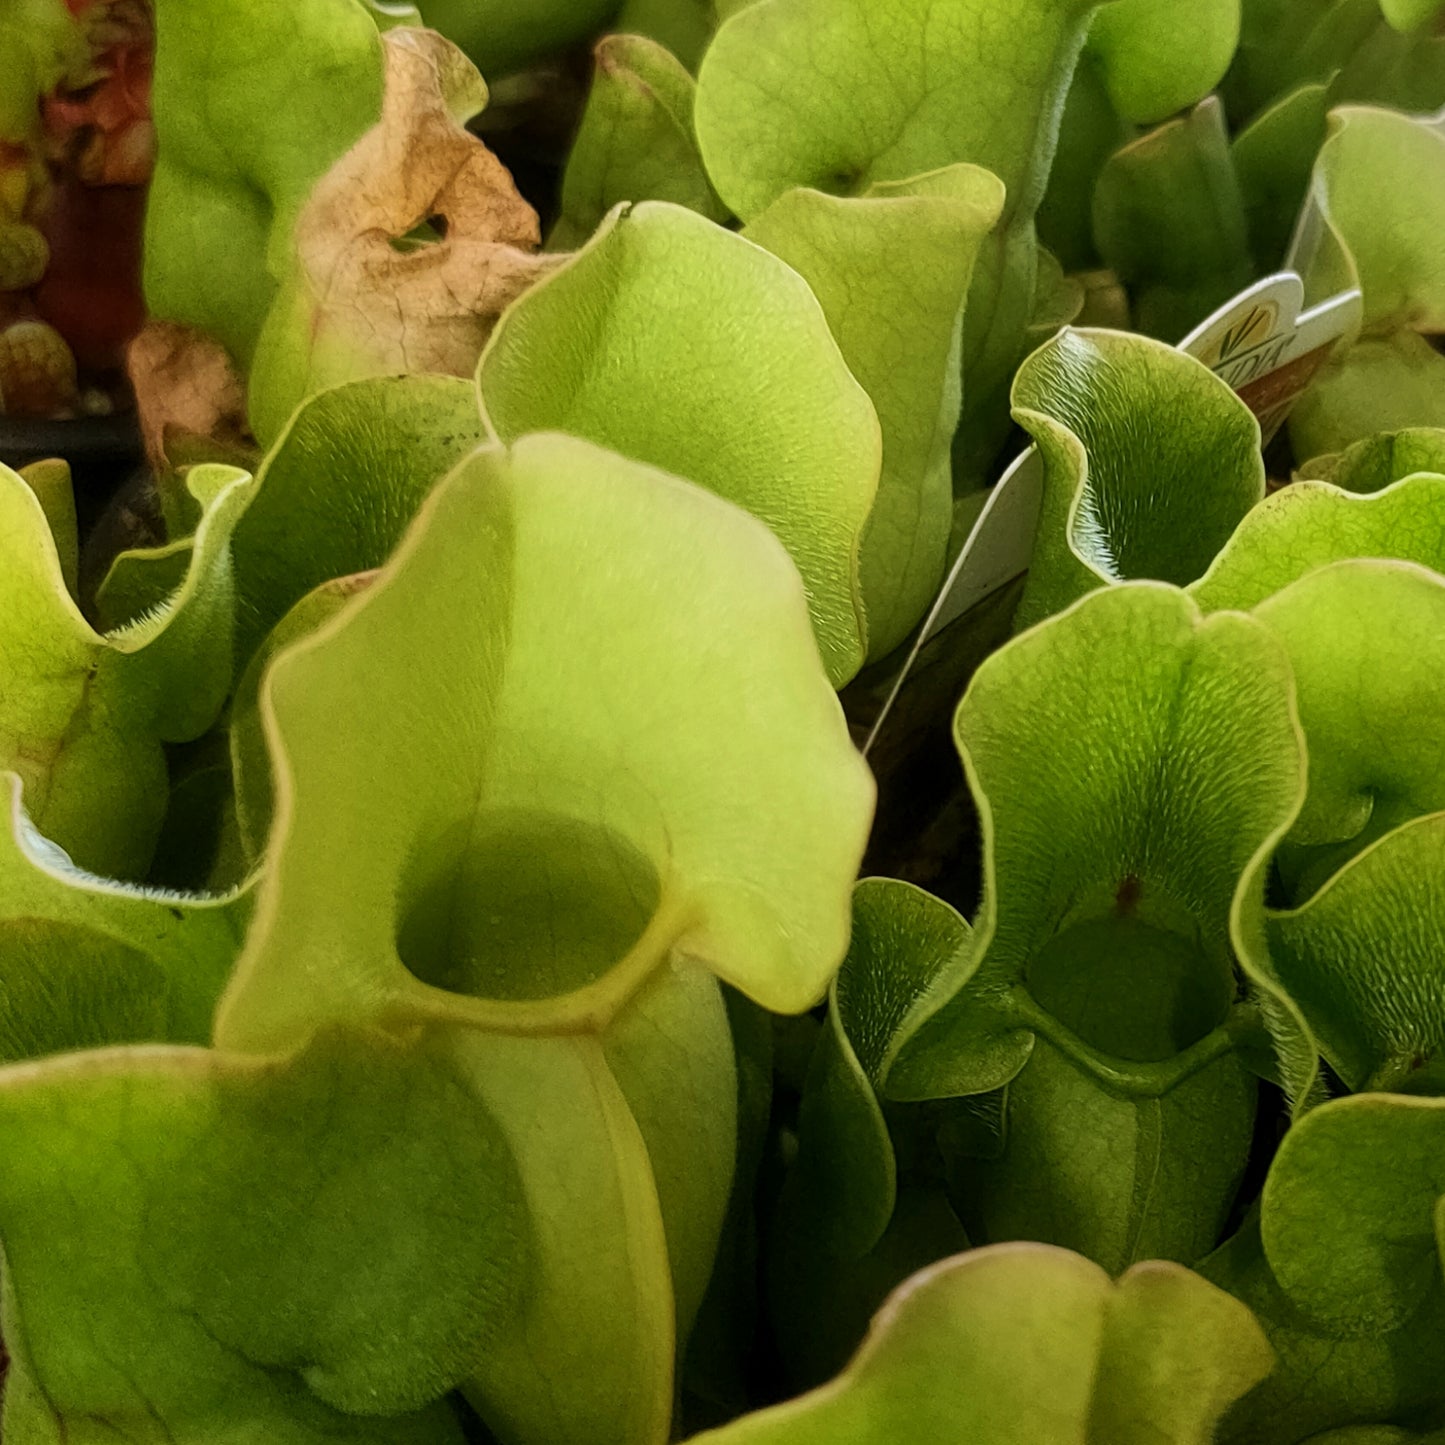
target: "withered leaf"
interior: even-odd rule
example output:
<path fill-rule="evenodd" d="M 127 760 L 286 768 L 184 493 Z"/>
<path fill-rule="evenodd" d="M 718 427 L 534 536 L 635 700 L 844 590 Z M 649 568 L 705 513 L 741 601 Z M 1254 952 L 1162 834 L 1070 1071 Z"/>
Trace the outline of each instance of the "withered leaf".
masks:
<path fill-rule="evenodd" d="M 541 239 L 537 215 L 517 190 L 507 169 L 462 123 L 485 103 L 485 86 L 462 52 L 434 32 L 401 27 L 385 33 L 385 91 L 381 119 L 319 181 L 298 220 L 294 243 L 304 288 L 315 311 L 310 333 L 310 389 L 344 378 L 327 354 L 340 347 L 352 354 L 340 361 L 349 372 L 363 351 L 365 370 L 470 374 L 497 318 L 512 300 L 559 261 L 535 253 Z M 404 239 L 429 222 L 435 237 L 408 245 Z"/>

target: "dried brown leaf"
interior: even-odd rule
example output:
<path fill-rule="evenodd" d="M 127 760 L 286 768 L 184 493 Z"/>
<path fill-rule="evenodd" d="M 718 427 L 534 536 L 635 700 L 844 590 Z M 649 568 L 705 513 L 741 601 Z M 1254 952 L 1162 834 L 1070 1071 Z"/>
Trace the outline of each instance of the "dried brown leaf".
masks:
<path fill-rule="evenodd" d="M 469 375 L 501 310 L 558 261 L 535 254 L 540 238 L 538 219 L 499 160 L 459 123 L 486 101 L 481 79 L 459 50 L 434 32 L 399 27 L 385 33 L 385 88 L 381 120 L 319 181 L 299 219 L 295 244 L 310 290 L 324 314 L 364 341 L 369 360 L 380 368 Z M 438 224 L 439 239 L 399 248 L 396 243 L 428 220 Z"/>
<path fill-rule="evenodd" d="M 170 322 L 150 321 L 132 341 L 127 352 L 127 368 L 135 396 L 147 458 L 159 474 L 193 459 L 194 441 L 202 437 L 225 452 L 247 449 L 244 385 L 228 353 L 217 342 L 198 331 Z"/>

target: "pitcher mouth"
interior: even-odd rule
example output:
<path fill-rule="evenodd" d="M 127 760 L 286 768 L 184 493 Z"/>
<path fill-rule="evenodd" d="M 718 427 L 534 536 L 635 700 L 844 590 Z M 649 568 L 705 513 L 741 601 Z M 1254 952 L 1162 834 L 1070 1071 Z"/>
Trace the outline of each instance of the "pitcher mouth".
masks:
<path fill-rule="evenodd" d="M 410 977 L 396 1005 L 508 1032 L 585 1031 L 602 1025 L 670 955 L 689 924 L 688 912 L 672 894 L 657 863 L 618 831 L 604 824 L 555 812 L 508 807 L 488 814 L 427 849 L 438 862 L 421 859 L 399 909 L 395 943 L 398 959 Z"/>
<path fill-rule="evenodd" d="M 1131 873 L 1119 888 L 1109 909 L 1088 911 L 1064 925 L 1029 961 L 1025 983 L 1034 1000 L 1084 1044 L 1106 1056 L 1138 1063 L 1156 1063 L 1175 1057 L 1200 1042 L 1225 1020 L 1238 991 L 1228 948 L 1207 945 L 1187 907 L 1160 894 Z"/>

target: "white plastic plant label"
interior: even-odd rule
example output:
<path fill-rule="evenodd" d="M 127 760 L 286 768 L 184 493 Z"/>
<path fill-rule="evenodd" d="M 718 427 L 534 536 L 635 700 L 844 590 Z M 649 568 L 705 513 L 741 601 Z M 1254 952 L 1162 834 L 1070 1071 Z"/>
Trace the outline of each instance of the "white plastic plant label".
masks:
<path fill-rule="evenodd" d="M 1304 286 L 1298 273 L 1284 272 L 1257 281 L 1196 327 L 1179 345 L 1227 382 L 1259 419 L 1263 444 L 1270 442 L 1310 383 L 1339 347 L 1358 333 L 1363 301 L 1358 289 L 1342 292 L 1311 308 L 1303 310 Z M 1030 562 L 1043 494 L 1044 470 L 1035 447 L 1021 454 L 992 490 L 866 736 L 862 751 L 870 755 L 906 684 L 911 685 L 930 644 L 955 621 L 1022 576 Z"/>
<path fill-rule="evenodd" d="M 1016 459 L 990 493 L 866 736 L 862 750 L 867 757 L 872 754 L 886 723 L 895 716 L 901 692 L 915 681 L 931 644 L 955 621 L 1023 576 L 1030 561 L 1043 496 L 1044 470 L 1037 449 L 1031 446 Z"/>
<path fill-rule="evenodd" d="M 1278 433 L 1293 406 L 1340 346 L 1358 332 L 1362 315 L 1362 296 L 1358 289 L 1344 291 L 1304 311 L 1304 286 L 1298 272 L 1283 272 L 1254 284 L 1192 331 L 1179 347 L 1203 362 L 1231 386 L 1259 420 L 1264 446 Z"/>

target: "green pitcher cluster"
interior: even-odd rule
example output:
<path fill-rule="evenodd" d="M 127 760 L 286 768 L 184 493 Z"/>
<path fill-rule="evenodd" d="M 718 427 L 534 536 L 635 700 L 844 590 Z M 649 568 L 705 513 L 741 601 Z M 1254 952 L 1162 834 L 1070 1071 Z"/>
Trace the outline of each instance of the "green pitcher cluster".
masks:
<path fill-rule="evenodd" d="M 624 0 L 422 0 L 420 15 L 351 0 L 157 1 L 159 165 L 146 228 L 151 316 L 224 354 L 243 379 L 254 446 L 182 432 L 157 489 L 168 535 L 87 577 L 63 463 L 0 471 L 0 1431 L 8 1445 L 668 1445 L 1441 1445 L 1445 1432 L 1445 753 L 1445 273 L 1445 63 L 1439 0 Z M 859 877 L 876 796 L 837 692 L 907 643 L 1016 436 L 1038 448 L 1044 499 L 1011 639 L 977 668 L 952 727 L 980 838 L 979 903 L 969 916 L 907 881 Z M 1291 417 L 1295 477 L 1271 489 L 1256 418 L 1206 366 L 1166 344 L 1282 257 L 1290 239 L 1311 300 L 1359 286 L 1365 319 Z M 494 78 L 607 28 L 547 234 L 494 156 L 465 130 Z"/>
<path fill-rule="evenodd" d="M 1330 1427 L 1438 1422 L 1445 1407 L 1436 1369 L 1445 1296 L 1436 1231 L 1445 1156 L 1426 1135 L 1440 1112 L 1438 1055 L 1445 1036 L 1445 941 L 1440 654 L 1445 623 L 1445 432 L 1383 434 L 1304 471 L 1322 473 L 1264 498 L 1247 413 L 1200 364 L 1144 338 L 1069 331 L 1031 358 L 1015 385 L 1015 415 L 1040 438 L 1047 495 L 1021 620 L 1034 623 L 981 666 L 955 715 L 955 740 L 980 817 L 984 852 L 983 900 L 971 924 L 938 899 L 892 879 L 864 880 L 855 893 L 853 939 L 803 1091 L 797 1162 L 782 1195 L 772 1308 L 800 1379 L 820 1378 L 843 1363 L 884 1294 L 910 1272 L 971 1242 L 1037 1240 L 1078 1251 L 1115 1273 L 1158 1258 L 1187 1262 L 1251 1307 L 1275 1351 L 1272 1373 L 1224 1418 L 1217 1439 L 1244 1442 L 1417 1440 L 1405 1431 L 1325 1434 Z M 1239 1216 L 1241 1179 L 1259 1151 L 1260 1082 L 1294 1120 L 1270 1159 L 1259 1200 Z M 1215 507 L 1224 545 L 1209 559 L 1198 548 Z M 1211 1434 L 1099 1434 L 1088 1439 L 1208 1439 Z M 1193 499 L 1198 531 L 1179 527 L 1180 497 Z M 1181 405 L 1199 429 L 1180 431 Z"/>

